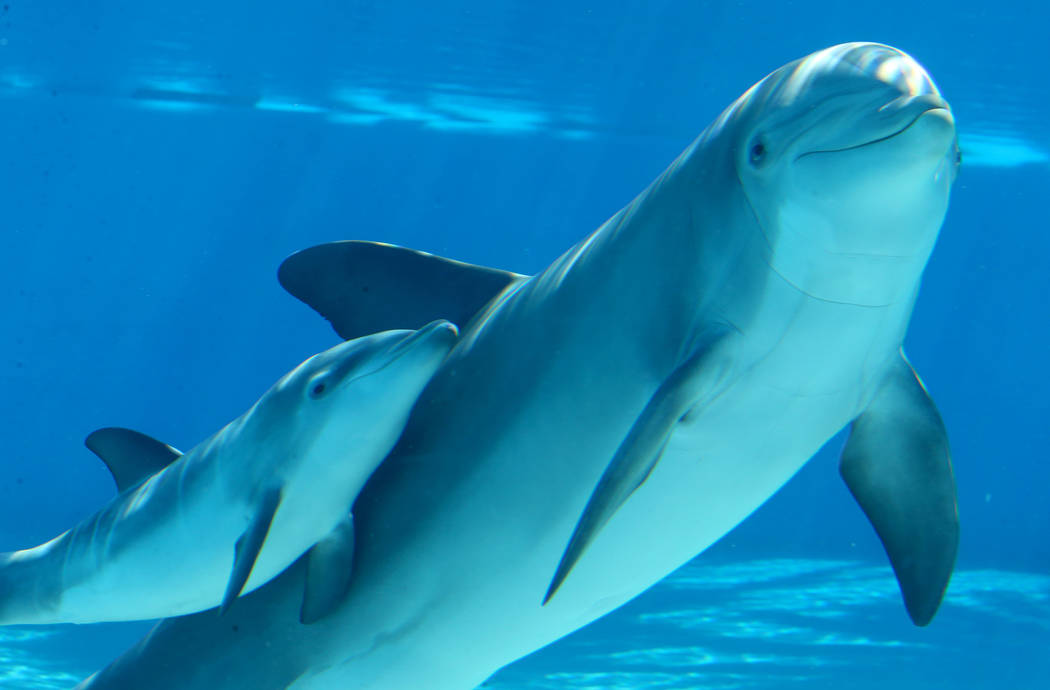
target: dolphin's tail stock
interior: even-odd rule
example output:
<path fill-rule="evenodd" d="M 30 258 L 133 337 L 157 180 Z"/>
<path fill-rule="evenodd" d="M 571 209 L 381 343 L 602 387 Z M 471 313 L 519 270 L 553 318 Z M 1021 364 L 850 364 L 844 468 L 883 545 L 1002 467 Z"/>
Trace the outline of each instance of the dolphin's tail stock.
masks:
<path fill-rule="evenodd" d="M 46 555 L 40 552 L 41 546 L 30 550 L 0 553 L 0 625 L 29 624 L 40 624 L 54 622 L 48 618 L 49 612 L 56 608 L 60 601 L 55 584 L 61 576 L 46 564 Z"/>
<path fill-rule="evenodd" d="M 28 592 L 26 592 L 24 573 L 18 558 L 18 552 L 0 553 L 0 625 L 9 625 L 23 622 L 20 610 L 24 607 Z"/>

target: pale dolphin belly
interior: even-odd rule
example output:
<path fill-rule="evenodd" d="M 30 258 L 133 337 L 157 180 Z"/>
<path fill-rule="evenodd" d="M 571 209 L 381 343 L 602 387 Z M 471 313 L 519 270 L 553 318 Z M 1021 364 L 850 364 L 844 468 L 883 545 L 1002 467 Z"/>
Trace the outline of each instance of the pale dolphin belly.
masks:
<path fill-rule="evenodd" d="M 537 395 L 515 418 L 531 424 L 513 426 L 476 472 L 450 488 L 434 475 L 434 490 L 445 495 L 438 512 L 417 514 L 412 535 L 387 536 L 384 542 L 402 541 L 398 554 L 385 554 L 393 563 L 357 581 L 350 624 L 371 631 L 342 652 L 344 662 L 303 676 L 291 686 L 295 690 L 349 687 L 373 690 L 426 687 L 436 690 L 461 690 L 480 684 L 494 669 L 545 645 L 622 605 L 715 542 L 765 501 L 862 408 L 871 382 L 860 380 L 894 354 L 897 329 L 886 327 L 911 305 L 881 310 L 860 309 L 801 298 L 774 282 L 766 300 L 778 314 L 771 327 L 776 343 L 719 400 L 679 425 L 653 474 L 606 526 L 553 601 L 541 607 L 542 593 L 573 525 L 612 450 L 599 451 L 596 439 L 607 437 L 606 446 L 617 444 L 622 433 L 581 434 L 581 423 L 601 427 L 602 411 L 580 418 Z M 422 486 L 433 467 L 450 459 L 421 456 L 410 463 L 414 486 Z M 582 367 L 576 371 L 581 387 L 600 374 Z M 391 610 L 389 591 L 412 592 Z M 820 323 L 838 334 L 822 341 Z M 567 369 L 555 377 L 572 389 Z M 574 439 L 569 445 L 548 442 L 556 438 Z M 768 348 L 759 333 L 756 351 Z M 384 601 L 383 611 L 372 608 L 371 601 Z M 617 426 L 612 412 L 607 426 Z"/>
<path fill-rule="evenodd" d="M 237 655 L 245 628 L 265 621 L 268 638 L 276 642 L 294 635 L 297 651 L 294 657 L 257 660 L 260 671 L 215 675 L 205 667 L 169 686 L 153 674 L 140 677 L 161 687 L 202 687 L 219 682 L 229 690 L 256 688 L 261 676 L 272 686 L 300 690 L 402 690 L 413 686 L 433 690 L 466 690 L 482 683 L 495 669 L 545 645 L 616 608 L 713 543 L 770 496 L 834 433 L 848 422 L 859 404 L 857 372 L 875 371 L 882 353 L 892 353 L 898 327 L 885 329 L 898 313 L 873 314 L 852 322 L 833 312 L 832 321 L 866 347 L 845 347 L 850 339 L 829 338 L 825 349 L 809 329 L 826 314 L 819 310 L 794 314 L 799 326 L 780 339 L 781 348 L 751 369 L 708 413 L 680 424 L 655 472 L 602 531 L 555 599 L 541 607 L 542 594 L 587 496 L 634 416 L 619 410 L 643 405 L 655 384 L 615 375 L 623 370 L 580 358 L 578 352 L 607 341 L 611 361 L 628 356 L 615 348 L 609 332 L 594 332 L 592 341 L 562 347 L 550 341 L 549 373 L 507 404 L 514 415 L 492 446 L 471 446 L 488 419 L 484 414 L 468 419 L 454 416 L 428 427 L 434 452 L 414 455 L 402 449 L 382 469 L 384 485 L 373 487 L 376 500 L 356 503 L 355 514 L 371 528 L 359 536 L 360 559 L 351 596 L 338 617 L 303 628 L 296 620 L 299 571 L 252 596 L 257 603 L 244 619 L 233 609 L 223 638 L 207 640 Z M 172 644 L 191 653 L 198 641 L 175 622 L 150 641 L 153 650 Z M 582 391 L 613 376 L 612 399 L 544 395 L 547 389 Z M 488 374 L 483 357 L 457 375 L 483 378 Z M 526 380 L 503 371 L 508 388 Z M 521 357 L 528 357 L 529 343 L 521 343 Z M 764 433 L 750 433 L 756 418 Z M 148 675 L 148 663 L 137 668 Z"/>
<path fill-rule="evenodd" d="M 882 309 L 863 309 L 802 298 L 778 280 L 767 284 L 763 310 L 756 314 L 756 330 L 772 324 L 770 341 L 776 341 L 726 392 L 705 406 L 701 414 L 687 414 L 678 424 L 652 474 L 612 518 L 562 588 L 576 600 L 581 622 L 588 622 L 628 601 L 716 542 L 779 490 L 825 443 L 848 424 L 868 402 L 885 362 L 896 355 L 901 321 L 911 308 L 910 302 Z M 771 345 L 756 336 L 759 350 Z"/>

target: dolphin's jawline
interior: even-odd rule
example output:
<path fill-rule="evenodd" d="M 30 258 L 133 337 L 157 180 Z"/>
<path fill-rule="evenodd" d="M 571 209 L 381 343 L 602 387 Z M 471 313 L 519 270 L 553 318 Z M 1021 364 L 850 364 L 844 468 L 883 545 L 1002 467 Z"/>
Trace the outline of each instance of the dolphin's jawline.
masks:
<path fill-rule="evenodd" d="M 935 106 L 927 109 L 918 114 L 900 129 L 888 135 L 869 141 L 859 144 L 840 148 L 809 151 L 796 156 L 795 162 L 807 156 L 831 153 L 836 153 L 859 149 L 876 145 L 894 138 L 908 131 L 918 120 L 932 112 L 937 111 L 951 112 L 947 107 Z"/>

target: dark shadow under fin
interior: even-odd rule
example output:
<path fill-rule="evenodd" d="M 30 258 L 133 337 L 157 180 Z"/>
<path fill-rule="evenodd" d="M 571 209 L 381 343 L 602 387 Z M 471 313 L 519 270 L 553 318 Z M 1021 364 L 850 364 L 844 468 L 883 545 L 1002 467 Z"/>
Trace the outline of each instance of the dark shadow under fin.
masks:
<path fill-rule="evenodd" d="M 942 600 L 953 570 L 958 547 L 959 527 L 955 484 L 946 432 L 941 417 L 921 381 L 901 353 L 870 405 L 852 424 L 849 438 L 841 457 L 840 472 L 851 492 L 873 525 L 888 555 L 899 584 L 907 611 L 916 625 L 925 626 L 932 620 Z"/>
<path fill-rule="evenodd" d="M 702 405 L 718 392 L 726 368 L 716 346 L 719 338 L 709 338 L 661 384 L 633 425 L 603 474 L 576 526 L 543 600 L 544 605 L 553 597 L 583 553 L 604 526 L 627 500 L 647 479 L 659 461 L 674 429 L 682 416 L 698 405 Z"/>
<path fill-rule="evenodd" d="M 232 603 L 240 594 L 249 578 L 251 571 L 264 543 L 274 516 L 281 500 L 281 488 L 273 488 L 264 493 L 249 526 L 236 542 L 233 566 L 220 609 L 220 613 L 224 614 Z"/>
<path fill-rule="evenodd" d="M 125 491 L 179 459 L 182 455 L 178 450 L 140 432 L 124 428 L 111 427 L 96 430 L 87 436 L 84 442 L 86 447 L 101 459 L 110 471 L 119 492 Z"/>
<path fill-rule="evenodd" d="M 304 624 L 312 624 L 325 617 L 338 606 L 348 591 L 352 574 L 354 547 L 354 527 L 352 515 L 348 515 L 346 519 L 339 523 L 325 538 L 318 542 L 308 551 L 306 577 L 303 599 L 300 614 L 300 621 Z"/>
<path fill-rule="evenodd" d="M 284 261 L 278 271 L 279 281 L 288 292 L 314 309 L 329 321 L 340 336 L 347 340 L 371 333 L 393 329 L 417 329 L 438 318 L 444 318 L 464 327 L 478 311 L 510 285 L 526 277 L 519 274 L 455 261 L 418 251 L 381 243 L 357 241 L 341 241 L 317 246 L 297 252 Z"/>

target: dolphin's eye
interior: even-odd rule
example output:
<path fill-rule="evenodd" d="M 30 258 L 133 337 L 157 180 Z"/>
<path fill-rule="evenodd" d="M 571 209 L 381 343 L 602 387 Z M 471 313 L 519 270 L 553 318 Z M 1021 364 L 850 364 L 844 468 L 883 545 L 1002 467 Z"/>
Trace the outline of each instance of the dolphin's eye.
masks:
<path fill-rule="evenodd" d="M 961 166 L 963 159 L 963 154 L 961 149 L 957 148 L 956 153 L 955 162 L 956 166 Z"/>
<path fill-rule="evenodd" d="M 750 163 L 753 165 L 760 165 L 766 156 L 767 150 L 764 144 L 761 140 L 756 140 L 751 146 L 749 154 Z"/>
<path fill-rule="evenodd" d="M 327 387 L 325 381 L 320 381 L 313 384 L 311 388 L 309 393 L 310 397 L 316 399 L 322 397 L 326 391 Z"/>

